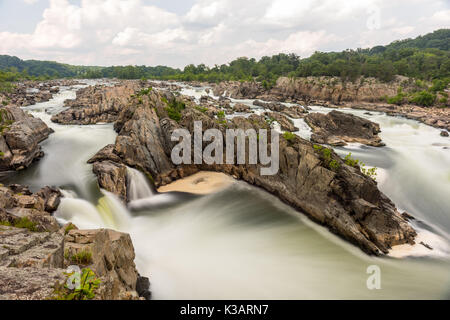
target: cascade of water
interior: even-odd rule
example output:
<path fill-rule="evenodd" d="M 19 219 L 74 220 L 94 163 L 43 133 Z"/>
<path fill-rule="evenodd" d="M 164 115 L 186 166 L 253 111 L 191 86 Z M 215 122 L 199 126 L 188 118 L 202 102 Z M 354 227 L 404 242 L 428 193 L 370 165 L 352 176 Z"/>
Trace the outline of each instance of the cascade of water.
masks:
<path fill-rule="evenodd" d="M 105 190 L 101 190 L 104 196 L 98 200 L 97 206 L 95 206 L 87 200 L 77 198 L 70 192 L 63 192 L 64 196 L 58 209 L 54 216 L 62 223 L 71 222 L 83 229 L 110 228 L 122 231 L 124 231 L 128 229 L 131 217 L 127 209 L 115 195 Z"/>
<path fill-rule="evenodd" d="M 144 174 L 137 170 L 132 168 L 127 168 L 127 180 L 128 190 L 127 190 L 129 201 L 132 201 L 151 197 L 155 194 L 147 180 Z"/>

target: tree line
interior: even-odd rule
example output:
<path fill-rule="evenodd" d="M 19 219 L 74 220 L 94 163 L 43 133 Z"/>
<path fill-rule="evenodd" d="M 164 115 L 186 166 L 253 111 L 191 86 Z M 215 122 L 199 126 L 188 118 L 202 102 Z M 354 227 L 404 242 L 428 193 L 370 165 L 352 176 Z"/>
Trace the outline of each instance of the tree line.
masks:
<path fill-rule="evenodd" d="M 10 79 L 15 75 L 24 79 L 36 77 L 45 78 L 59 78 L 63 77 L 84 78 L 154 79 L 168 80 L 217 82 L 232 80 L 249 81 L 253 80 L 262 82 L 264 86 L 268 88 L 274 85 L 279 76 L 297 77 L 320 76 L 330 76 L 339 77 L 345 81 L 353 81 L 362 76 L 367 77 L 373 77 L 385 82 L 392 81 L 397 74 L 418 79 L 427 80 L 441 79 L 447 82 L 450 77 L 450 29 L 441 29 L 432 33 L 412 39 L 396 41 L 386 46 L 378 46 L 368 49 L 347 50 L 340 52 L 316 52 L 308 58 L 302 58 L 293 53 L 289 54 L 281 53 L 270 57 L 266 56 L 258 60 L 253 58 L 241 57 L 234 60 L 227 64 L 217 65 L 210 67 L 203 64 L 196 65 L 190 64 L 182 70 L 165 66 L 150 67 L 146 66 L 122 66 L 102 67 L 74 66 L 47 61 L 38 61 L 34 60 L 24 61 L 16 57 L 0 56 L 0 70 L 4 70 L 0 82 L 3 78 Z"/>

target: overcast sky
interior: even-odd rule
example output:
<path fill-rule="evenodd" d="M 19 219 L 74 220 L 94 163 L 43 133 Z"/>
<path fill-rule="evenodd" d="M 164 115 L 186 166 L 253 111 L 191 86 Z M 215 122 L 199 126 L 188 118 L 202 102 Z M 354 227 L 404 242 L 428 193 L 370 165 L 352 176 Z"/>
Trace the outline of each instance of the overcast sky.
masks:
<path fill-rule="evenodd" d="M 347 0 L 343 1 L 329 0 L 0 0 L 0 54 L 15 55 L 23 59 L 53 60 L 78 65 L 163 65 L 182 67 L 190 63 L 211 65 L 226 63 L 237 57 L 245 56 L 257 58 L 282 52 L 293 52 L 305 58 L 315 51 L 338 51 L 348 48 L 368 47 L 380 44 L 387 44 L 394 40 L 418 36 L 442 28 L 450 28 L 450 0 Z"/>

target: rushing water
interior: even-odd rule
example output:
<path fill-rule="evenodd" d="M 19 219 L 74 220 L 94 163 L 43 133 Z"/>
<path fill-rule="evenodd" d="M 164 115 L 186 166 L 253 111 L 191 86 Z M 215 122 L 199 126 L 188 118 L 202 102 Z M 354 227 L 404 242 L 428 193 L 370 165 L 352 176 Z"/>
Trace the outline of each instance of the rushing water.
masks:
<path fill-rule="evenodd" d="M 357 110 L 344 110 L 380 123 L 386 148 L 374 148 L 357 145 L 336 149 L 342 156 L 350 152 L 370 166 L 379 166 L 379 186 L 402 210 L 406 210 L 425 223 L 416 225 L 425 241 L 436 248 L 432 251 L 425 248 L 414 250 L 416 256 L 401 259 L 368 257 L 359 250 L 315 224 L 268 193 L 243 183 L 236 183 L 224 191 L 206 196 L 187 197 L 181 194 L 157 194 L 151 189 L 143 175 L 131 168 L 128 173 L 131 206 L 127 209 L 111 193 L 99 191 L 87 160 L 106 144 L 114 142 L 115 134 L 111 125 L 75 126 L 61 126 L 50 122 L 50 114 L 61 111 L 63 99 L 74 98 L 74 89 L 64 90 L 51 101 L 27 108 L 53 128 L 56 132 L 42 144 L 46 156 L 27 170 L 10 177 L 8 182 L 28 184 L 35 189 L 45 185 L 55 185 L 63 188 L 66 196 L 56 215 L 62 222 L 70 220 L 82 228 L 111 227 L 130 233 L 136 250 L 136 263 L 141 274 L 150 276 L 154 299 L 221 299 L 282 299 L 343 298 L 366 299 L 399 298 L 450 298 L 450 288 L 448 248 L 450 229 L 450 149 L 444 149 L 450 142 L 439 136 L 439 131 L 411 120 L 396 118 L 373 112 L 369 115 Z M 381 290 L 367 290 L 367 267 L 377 264 L 381 269 Z M 308 139 L 310 132 L 302 120 L 296 120 L 300 135 Z M 206 91 L 186 87 L 181 92 L 199 98 Z M 329 112 L 327 108 L 313 107 L 314 111 Z M 251 104 L 251 100 L 233 101 Z"/>

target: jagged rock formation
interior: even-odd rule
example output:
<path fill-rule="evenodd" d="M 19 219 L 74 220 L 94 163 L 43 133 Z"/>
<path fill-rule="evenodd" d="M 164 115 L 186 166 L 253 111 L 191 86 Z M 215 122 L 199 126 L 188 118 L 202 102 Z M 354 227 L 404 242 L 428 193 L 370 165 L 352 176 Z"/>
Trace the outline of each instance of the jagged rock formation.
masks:
<path fill-rule="evenodd" d="M 65 236 L 64 248 L 66 260 L 64 264 L 66 267 L 74 263 L 69 258 L 80 252 L 85 251 L 92 253 L 92 260 L 88 263 L 87 267 L 91 268 L 97 276 L 101 279 L 103 284 L 99 289 L 97 295 L 97 299 L 106 300 L 135 300 L 140 298 L 136 290 L 137 281 L 140 277 L 136 269 L 134 261 L 135 255 L 134 248 L 130 236 L 127 234 L 111 230 L 104 229 L 94 230 L 81 230 L 71 229 Z"/>
<path fill-rule="evenodd" d="M 315 113 L 311 113 L 304 117 L 305 121 L 312 129 L 311 141 L 323 144 L 327 144 L 335 146 L 343 146 L 350 142 L 355 142 L 371 146 L 384 146 L 385 144 L 381 142 L 381 138 L 377 135 L 380 131 L 380 126 L 376 123 L 370 121 L 350 114 L 333 110 L 329 114 Z"/>
<path fill-rule="evenodd" d="M 15 83 L 11 92 L 6 92 L 0 93 L 0 102 L 15 106 L 27 106 L 49 101 L 54 95 L 60 91 L 60 86 L 71 86 L 79 84 L 79 82 L 75 80 L 62 79 L 60 80 L 54 80 L 42 82 L 30 81 Z"/>
<path fill-rule="evenodd" d="M 53 132 L 42 120 L 26 113 L 21 108 L 8 106 L 0 109 L 0 171 L 13 170 L 20 170 L 26 168 L 34 161 L 41 158 L 44 155 L 39 144 L 43 140 L 47 139 L 49 135 Z"/>
<path fill-rule="evenodd" d="M 112 122 L 116 121 L 119 113 L 127 103 L 129 97 L 140 87 L 137 81 L 128 81 L 121 84 L 110 87 L 102 85 L 91 86 L 78 90 L 76 99 L 72 100 L 66 100 L 65 105 L 70 108 L 52 117 L 51 121 L 62 124 L 93 124 L 101 122 Z"/>
<path fill-rule="evenodd" d="M 277 121 L 280 126 L 281 130 L 285 131 L 294 132 L 298 130 L 294 125 L 293 121 L 284 115 L 280 113 L 274 112 L 269 112 L 264 114 L 269 117 L 271 119 Z"/>
<path fill-rule="evenodd" d="M 119 134 L 114 147 L 110 146 L 94 158 L 100 161 L 110 161 L 119 166 L 124 164 L 141 170 L 151 177 L 157 187 L 192 174 L 200 170 L 220 171 L 229 174 L 268 191 L 344 238 L 354 243 L 369 254 L 387 253 L 394 244 L 413 243 L 416 235 L 415 231 L 400 215 L 391 201 L 377 189 L 376 182 L 361 173 L 359 169 L 347 166 L 337 155 L 330 150 L 331 159 L 324 159 L 323 155 L 315 149 L 311 143 L 298 137 L 287 140 L 280 138 L 280 169 L 277 175 L 263 177 L 260 173 L 261 165 L 190 165 L 174 166 L 170 160 L 170 154 L 174 143 L 170 139 L 173 130 L 179 128 L 187 128 L 192 134 L 195 121 L 202 121 L 203 129 L 216 128 L 223 131 L 227 128 L 257 129 L 269 127 L 263 116 L 253 115 L 247 118 L 237 117 L 223 123 L 198 110 L 186 101 L 186 107 L 181 113 L 181 118 L 179 122 L 167 118 L 167 105 L 161 102 L 163 98 L 158 92 L 152 92 L 139 100 L 133 99 L 121 113 L 114 127 Z M 330 168 L 329 162 L 332 158 L 337 164 L 334 168 Z M 126 186 L 114 189 L 125 190 Z M 97 174 L 101 177 L 102 173 L 97 170 Z M 114 190 L 111 185 L 110 191 Z"/>
<path fill-rule="evenodd" d="M 214 95 L 225 95 L 240 99 L 259 99 L 267 101 L 295 102 L 304 105 L 320 105 L 334 107 L 347 107 L 379 111 L 402 116 L 422 122 L 433 127 L 446 129 L 450 132 L 450 108 L 426 107 L 421 107 L 410 105 L 387 105 L 385 101 L 386 97 L 396 96 L 400 87 L 405 93 L 415 89 L 413 82 L 409 83 L 408 78 L 398 76 L 394 82 L 384 83 L 372 78 L 361 78 L 354 82 L 342 82 L 340 78 L 332 77 L 318 77 L 296 78 L 280 77 L 273 88 L 267 90 L 255 82 L 240 82 L 236 81 L 224 82 L 213 86 Z M 450 102 L 447 98 L 447 107 Z"/>
<path fill-rule="evenodd" d="M 46 187 L 33 195 L 25 186 L 13 185 L 8 188 L 0 186 L 0 300 L 8 299 L 21 300 L 37 299 L 41 300 L 51 298 L 54 293 L 54 287 L 65 282 L 67 278 L 64 273 L 69 265 L 78 265 L 91 268 L 102 282 L 96 293 L 95 299 L 107 300 L 112 299 L 140 299 L 136 290 L 139 283 L 139 291 L 142 296 L 150 297 L 148 286 L 142 286 L 149 281 L 139 276 L 134 263 L 135 254 L 130 235 L 110 230 L 77 230 L 75 226 L 61 228 L 50 212 L 56 210 L 61 195 L 58 190 Z M 80 251 L 89 252 L 90 260 L 81 262 L 74 259 Z"/>

